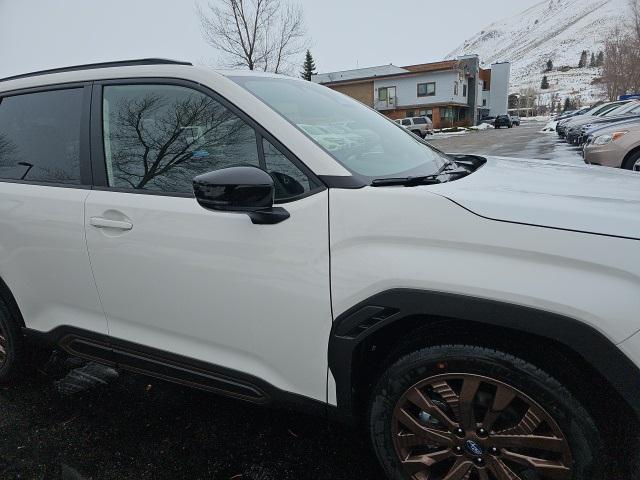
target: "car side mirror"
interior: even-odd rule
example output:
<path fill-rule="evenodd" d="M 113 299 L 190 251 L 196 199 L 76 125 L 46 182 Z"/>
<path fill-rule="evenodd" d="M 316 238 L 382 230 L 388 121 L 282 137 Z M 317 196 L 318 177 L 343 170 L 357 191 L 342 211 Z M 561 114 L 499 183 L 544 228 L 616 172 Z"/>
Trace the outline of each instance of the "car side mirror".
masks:
<path fill-rule="evenodd" d="M 256 167 L 250 166 L 240 166 L 221 169 L 198 176 L 193 181 L 193 188 L 196 199 L 201 206 L 209 210 L 230 212 L 247 213 L 254 224 L 277 224 L 289 218 L 290 214 L 283 208 L 273 206 L 275 188 L 273 178 L 266 172 Z"/>

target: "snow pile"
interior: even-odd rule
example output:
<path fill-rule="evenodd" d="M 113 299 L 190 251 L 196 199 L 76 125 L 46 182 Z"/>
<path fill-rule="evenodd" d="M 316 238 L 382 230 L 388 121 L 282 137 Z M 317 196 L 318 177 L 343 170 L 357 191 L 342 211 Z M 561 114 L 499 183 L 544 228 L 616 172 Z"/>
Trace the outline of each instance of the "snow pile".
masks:
<path fill-rule="evenodd" d="M 486 130 L 492 128 L 494 128 L 494 126 L 488 123 L 483 123 L 477 126 L 469 127 L 470 130 Z"/>
<path fill-rule="evenodd" d="M 547 116 L 537 116 L 533 117 L 522 117 L 521 120 L 523 123 L 526 122 L 549 122 L 551 117 Z"/>
<path fill-rule="evenodd" d="M 556 131 L 556 127 L 558 123 L 557 121 L 552 121 L 548 123 L 547 123 L 543 129 L 542 128 L 541 132 L 548 133 L 555 133 Z"/>
<path fill-rule="evenodd" d="M 529 87 L 540 89 L 543 75 L 548 77 L 551 88 L 544 91 L 543 103 L 551 103 L 551 96 L 557 93 L 561 101 L 568 96 L 581 98 L 585 104 L 601 98 L 604 93 L 601 86 L 591 83 L 601 75 L 597 67 L 577 69 L 582 51 L 587 49 L 589 64 L 592 52 L 596 54 L 604 50 L 604 41 L 609 33 L 628 18 L 628 0 L 545 0 L 517 15 L 491 24 L 448 55 L 449 59 L 468 54 L 478 54 L 482 62 L 487 66 L 497 62 L 512 61 L 512 78 L 511 91 L 516 92 Z M 554 67 L 552 72 L 544 73 L 548 59 L 553 61 Z"/>

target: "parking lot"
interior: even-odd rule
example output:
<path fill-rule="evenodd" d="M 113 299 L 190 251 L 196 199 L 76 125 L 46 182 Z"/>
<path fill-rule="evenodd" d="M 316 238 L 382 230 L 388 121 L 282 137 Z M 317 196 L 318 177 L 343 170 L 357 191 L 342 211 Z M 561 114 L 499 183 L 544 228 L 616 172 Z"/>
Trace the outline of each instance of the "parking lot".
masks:
<path fill-rule="evenodd" d="M 298 413 L 275 411 L 218 398 L 212 395 L 140 376 L 120 372 L 115 379 L 108 371 L 91 374 L 77 370 L 82 364 L 59 355 L 53 357 L 32 376 L 17 387 L 0 387 L 0 479 L 210 479 L 291 480 L 295 479 L 342 480 L 365 478 L 372 480 L 384 478 L 363 435 L 348 428 Z M 429 140 L 443 151 L 547 159 L 582 164 L 578 151 L 558 141 L 556 134 L 540 134 L 543 123 L 524 123 L 521 127 L 508 130 L 490 130 L 455 136 L 439 136 Z M 623 440 L 628 433 L 624 425 L 609 425 Z M 632 478 L 616 471 L 613 465 L 610 479 Z"/>
<path fill-rule="evenodd" d="M 542 122 L 531 122 L 523 121 L 522 126 L 509 129 L 491 129 L 459 135 L 427 137 L 428 141 L 441 150 L 451 153 L 472 153 L 482 155 L 490 155 L 523 158 L 531 158 L 580 164 L 584 164 L 580 154 L 580 150 L 564 142 L 560 142 L 556 133 L 540 133 L 546 124 Z"/>

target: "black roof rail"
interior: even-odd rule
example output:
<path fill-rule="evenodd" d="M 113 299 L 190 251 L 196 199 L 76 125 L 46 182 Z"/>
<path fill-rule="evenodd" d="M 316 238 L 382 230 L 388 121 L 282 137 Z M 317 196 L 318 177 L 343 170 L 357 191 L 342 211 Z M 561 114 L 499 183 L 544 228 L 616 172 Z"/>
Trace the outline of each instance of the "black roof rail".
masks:
<path fill-rule="evenodd" d="M 0 82 L 44 75 L 58 73 L 105 68 L 129 66 L 154 65 L 184 65 L 193 66 L 193 64 L 189 62 L 168 59 L 156 58 L 146 58 L 144 59 L 139 59 L 120 61 L 115 61 L 89 64 L 72 66 L 45 70 L 22 74 L 1 78 Z"/>

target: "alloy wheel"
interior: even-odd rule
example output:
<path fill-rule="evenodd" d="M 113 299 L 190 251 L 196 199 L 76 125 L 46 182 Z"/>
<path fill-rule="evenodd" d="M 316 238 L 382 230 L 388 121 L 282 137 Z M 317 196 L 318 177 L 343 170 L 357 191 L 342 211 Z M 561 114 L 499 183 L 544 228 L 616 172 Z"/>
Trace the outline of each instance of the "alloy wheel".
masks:
<path fill-rule="evenodd" d="M 413 480 L 570 480 L 573 473 L 570 447 L 558 424 L 548 412 L 521 391 L 505 383 L 488 377 L 470 374 L 445 374 L 428 378 L 413 386 L 402 395 L 394 410 L 392 424 L 393 443 L 403 469 Z"/>

